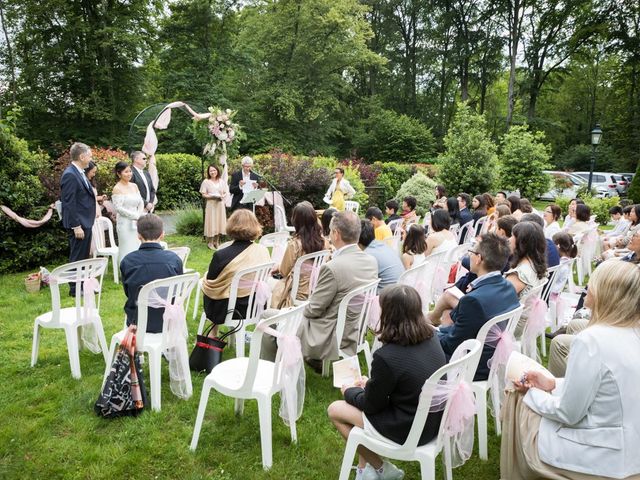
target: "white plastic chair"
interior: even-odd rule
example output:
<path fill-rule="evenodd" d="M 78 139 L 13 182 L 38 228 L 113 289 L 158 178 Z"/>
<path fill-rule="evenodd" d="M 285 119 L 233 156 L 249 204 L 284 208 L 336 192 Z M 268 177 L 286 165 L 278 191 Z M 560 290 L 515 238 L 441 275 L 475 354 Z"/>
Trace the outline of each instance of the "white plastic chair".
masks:
<path fill-rule="evenodd" d="M 422 225 L 425 230 L 425 232 L 427 232 L 431 225 L 431 213 L 429 212 L 427 212 L 424 217 L 422 224 Z"/>
<path fill-rule="evenodd" d="M 528 323 L 529 320 L 529 316 L 533 303 L 537 299 L 542 297 L 542 293 L 548 282 L 548 278 L 545 278 L 543 282 L 530 290 L 525 297 L 520 300 L 521 305 L 523 305 L 524 309 L 523 315 Z M 523 340 L 526 323 L 521 325 L 521 330 L 519 333 L 517 328 L 514 330 L 516 334 L 516 343 L 519 347 L 522 353 L 526 353 L 527 346 L 523 344 Z M 540 348 L 543 356 L 546 356 L 546 338 L 543 331 L 539 336 L 541 345 Z M 531 358 L 538 360 L 535 355 Z M 548 310 L 546 303 L 544 307 Z"/>
<path fill-rule="evenodd" d="M 479 454 L 481 460 L 488 460 L 487 409 L 487 394 L 489 390 L 489 385 L 488 380 L 483 380 L 479 381 L 473 381 L 472 386 L 476 399 L 476 412 L 478 424 L 478 434 Z M 503 323 L 506 330 L 513 334 L 524 308 L 522 305 L 515 309 L 494 317 L 485 323 L 478 332 L 476 339 L 482 344 L 483 348 L 487 341 L 487 335 L 493 326 Z M 499 399 L 502 392 L 493 392 L 494 398 L 499 400 L 493 402 L 496 416 L 496 431 L 500 436 L 500 423 L 499 419 L 500 403 Z"/>
<path fill-rule="evenodd" d="M 100 314 L 101 287 L 104 274 L 109 260 L 105 258 L 95 258 L 66 264 L 56 268 L 50 274 L 51 281 L 50 285 L 52 310 L 35 318 L 34 326 L 31 361 L 31 367 L 36 366 L 39 350 L 40 328 L 55 329 L 63 329 L 65 333 L 72 376 L 77 379 L 81 379 L 81 371 L 78 351 L 80 346 L 78 339 L 78 327 L 85 325 L 94 324 L 104 359 L 107 363 L 107 345 Z M 86 305 L 80 284 L 76 285 L 75 306 L 62 308 L 60 297 L 60 285 L 77 282 L 85 282 L 94 279 L 99 283 L 98 298 L 95 308 Z"/>
<path fill-rule="evenodd" d="M 483 231 L 485 228 L 485 224 L 487 224 L 488 216 L 485 215 L 477 220 L 474 227 L 475 229 L 475 233 L 476 235 L 480 235 Z"/>
<path fill-rule="evenodd" d="M 402 241 L 403 223 L 403 219 L 398 219 L 392 221 L 388 224 L 393 233 L 393 235 L 389 242 L 389 246 L 396 252 L 400 253 L 400 248 Z"/>
<path fill-rule="evenodd" d="M 431 282 L 430 288 L 428 294 L 429 295 L 427 304 L 422 306 L 427 312 L 431 303 L 435 303 L 438 297 L 442 294 L 442 290 L 446 287 L 449 273 L 446 269 L 446 265 L 445 260 L 448 253 L 447 251 L 440 251 L 442 252 L 433 253 L 427 257 L 423 263 L 427 266 L 425 270 L 425 278 Z M 441 283 L 437 281 L 440 275 L 442 280 Z"/>
<path fill-rule="evenodd" d="M 187 267 L 187 261 L 191 251 L 189 246 L 185 246 L 181 247 L 174 247 L 166 249 L 177 254 L 180 259 L 183 265 L 183 273 L 192 273 L 196 270 Z"/>
<path fill-rule="evenodd" d="M 376 297 L 376 292 L 379 279 L 352 290 L 344 296 L 339 305 L 334 339 L 337 346 L 337 351 L 340 358 L 345 358 L 349 356 L 341 350 L 341 345 L 344 333 L 348 313 L 357 313 L 357 317 L 354 320 L 358 325 L 356 353 L 364 352 L 368 369 L 370 369 L 371 363 L 371 349 L 366 338 L 366 334 L 368 329 L 367 320 L 372 301 L 377 301 Z M 324 358 L 322 366 L 322 375 L 326 377 L 329 375 L 331 360 Z M 350 304 L 357 297 L 361 298 L 357 306 L 352 305 L 350 310 Z"/>
<path fill-rule="evenodd" d="M 580 286 L 584 285 L 584 279 L 588 274 L 590 277 L 592 270 L 592 261 L 595 256 L 598 244 L 597 226 L 585 232 L 574 236 L 574 242 L 578 248 L 578 255 L 576 259 L 578 282 Z"/>
<path fill-rule="evenodd" d="M 452 474 L 450 444 L 445 437 L 445 426 L 449 411 L 449 401 L 445 407 L 437 437 L 426 445 L 418 446 L 418 442 L 423 431 L 431 406 L 433 395 L 441 380 L 446 380 L 448 374 L 461 371 L 460 375 L 452 375 L 459 382 L 464 381 L 471 383 L 481 355 L 481 343 L 474 339 L 470 339 L 462 343 L 458 348 L 468 352 L 461 358 L 440 368 L 430 376 L 424 384 L 413 423 L 406 441 L 401 445 L 389 440 L 368 434 L 361 427 L 353 427 L 349 434 L 342 463 L 339 480 L 348 480 L 357 448 L 361 445 L 382 456 L 405 461 L 419 461 L 421 466 L 421 480 L 435 480 L 435 459 L 444 447 L 445 473 L 447 480 L 452 480 Z"/>
<path fill-rule="evenodd" d="M 427 272 L 435 273 L 435 271 L 428 263 L 425 258 L 425 261 L 419 265 L 413 266 L 403 272 L 398 279 L 397 283 L 403 285 L 407 285 L 417 290 L 421 295 L 423 312 L 428 312 L 430 302 L 432 297 L 431 293 L 433 276 L 429 277 Z M 424 283 L 425 287 L 419 285 L 420 281 Z"/>
<path fill-rule="evenodd" d="M 193 289 L 197 285 L 199 278 L 199 273 L 190 273 L 149 282 L 142 287 L 138 296 L 138 309 L 136 339 L 136 350 L 142 353 L 147 353 L 148 357 L 150 385 L 151 389 L 151 406 L 154 411 L 161 411 L 161 378 L 162 362 L 161 355 L 166 349 L 166 340 L 167 322 L 163 322 L 163 333 L 150 333 L 146 331 L 148 318 L 149 296 L 154 291 L 164 300 L 175 305 L 185 305 Z M 128 329 L 125 328 L 112 336 L 107 365 L 103 381 L 103 385 L 106 380 L 116 353 L 116 348 L 123 340 Z"/>
<path fill-rule="evenodd" d="M 270 262 L 237 271 L 233 276 L 230 288 L 230 296 L 228 302 L 228 307 L 224 325 L 234 327 L 242 321 L 242 325 L 238 332 L 234 334 L 236 351 L 236 356 L 240 357 L 244 357 L 244 347 L 246 327 L 257 323 L 260 306 L 256 300 L 257 287 L 259 283 L 266 282 L 274 266 L 274 262 Z M 234 314 L 239 286 L 241 282 L 250 282 L 251 285 L 243 288 L 249 292 L 249 299 L 245 318 L 241 320 L 232 318 Z M 206 319 L 206 315 L 203 311 L 198 328 L 198 334 L 202 334 Z M 270 298 L 265 303 L 269 304 Z"/>
<path fill-rule="evenodd" d="M 322 250 L 320 251 L 304 255 L 297 259 L 293 269 L 292 286 L 290 294 L 293 305 L 299 305 L 302 301 L 297 299 L 298 291 L 300 283 L 300 279 L 303 267 L 309 270 L 310 279 L 308 295 L 309 298 L 315 289 L 316 285 L 315 282 L 312 286 L 311 278 L 314 272 L 319 271 L 321 265 L 327 261 L 331 254 L 331 250 Z"/>
<path fill-rule="evenodd" d="M 453 233 L 458 239 L 459 235 L 460 225 L 457 223 L 455 223 L 451 225 L 449 229 L 451 233 Z"/>
<path fill-rule="evenodd" d="M 460 227 L 458 234 L 458 243 L 463 244 L 468 242 L 475 237 L 474 223 L 473 219 Z"/>
<path fill-rule="evenodd" d="M 284 231 L 293 232 L 295 231 L 295 228 L 287 225 L 286 214 L 284 208 L 279 205 L 274 205 L 274 220 L 275 230 L 278 232 Z"/>
<path fill-rule="evenodd" d="M 354 201 L 347 200 L 346 202 L 345 200 L 345 211 L 352 211 L 357 215 L 359 211 L 360 205 L 358 202 Z"/>
<path fill-rule="evenodd" d="M 190 448 L 193 452 L 197 448 L 201 429 L 210 393 L 212 388 L 224 395 L 236 399 L 235 405 L 236 413 L 242 413 L 244 399 L 257 399 L 258 407 L 263 468 L 267 471 L 272 465 L 272 416 L 271 400 L 273 395 L 282 389 L 282 367 L 280 355 L 276 356 L 275 362 L 259 359 L 263 333 L 260 328 L 256 328 L 252 336 L 249 357 L 235 358 L 221 362 L 207 376 L 204 381 Z M 260 321 L 260 326 L 277 326 L 277 331 L 290 335 L 295 335 L 302 320 L 305 303 L 298 306 L 285 310 L 274 316 Z M 290 422 L 290 429 L 292 442 L 297 442 L 296 426 L 295 422 Z"/>
<path fill-rule="evenodd" d="M 119 249 L 115 241 L 112 221 L 105 217 L 97 217 L 92 228 L 92 241 L 94 244 L 94 248 L 93 257 L 101 256 L 102 257 L 111 257 L 113 268 L 114 283 L 119 283 L 119 277 L 118 273 L 119 269 Z M 105 231 L 108 231 L 109 247 L 106 246 L 105 237 Z"/>
<path fill-rule="evenodd" d="M 288 241 L 290 237 L 289 231 L 285 230 L 263 235 L 259 240 L 259 244 L 271 249 L 271 258 L 277 266 L 282 259 Z"/>

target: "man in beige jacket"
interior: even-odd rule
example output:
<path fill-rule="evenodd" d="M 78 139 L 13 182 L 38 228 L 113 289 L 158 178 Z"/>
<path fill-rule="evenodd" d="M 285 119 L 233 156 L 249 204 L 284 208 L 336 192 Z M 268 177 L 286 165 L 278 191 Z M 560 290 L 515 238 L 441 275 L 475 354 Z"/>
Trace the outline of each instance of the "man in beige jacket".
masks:
<path fill-rule="evenodd" d="M 335 214 L 330 223 L 330 241 L 336 249 L 331 260 L 321 267 L 316 288 L 310 298 L 305 310 L 300 332 L 303 355 L 314 369 L 321 370 L 321 361 L 327 359 L 338 359 L 335 337 L 335 333 L 339 305 L 344 296 L 352 290 L 377 280 L 378 276 L 377 262 L 373 257 L 360 250 L 357 244 L 360 234 L 360 221 L 355 213 L 346 211 Z M 356 350 L 358 324 L 354 315 L 348 315 L 341 344 L 341 350 L 354 354 Z"/>

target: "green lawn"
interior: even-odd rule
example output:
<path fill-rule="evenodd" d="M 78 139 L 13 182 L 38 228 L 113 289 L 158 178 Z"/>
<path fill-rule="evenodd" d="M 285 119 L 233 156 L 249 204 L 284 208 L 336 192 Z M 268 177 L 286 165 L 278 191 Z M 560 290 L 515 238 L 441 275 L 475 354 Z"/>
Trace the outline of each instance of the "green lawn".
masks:
<path fill-rule="evenodd" d="M 331 383 L 308 369 L 305 411 L 298 425 L 299 445 L 290 445 L 288 429 L 277 416 L 278 398 L 274 397 L 273 416 L 273 468 L 268 472 L 262 471 L 257 403 L 247 401 L 243 418 L 233 414 L 233 401 L 214 392 L 211 396 L 197 451 L 191 454 L 189 447 L 203 380 L 203 375 L 193 375 L 194 395 L 187 401 L 180 400 L 170 392 L 166 362 L 163 369 L 162 412 L 147 411 L 139 417 L 105 420 L 94 416 L 93 405 L 99 393 L 104 367 L 103 357 L 83 350 L 80 354 L 82 380 L 75 380 L 71 377 L 64 335 L 61 330 L 42 330 L 39 360 L 35 368 L 29 367 L 34 317 L 50 309 L 50 296 L 47 288 L 36 294 L 27 294 L 23 282 L 26 273 L 0 276 L 0 328 L 1 342 L 0 361 L 3 367 L 0 407 L 3 422 L 0 426 L 0 479 L 47 479 L 66 478 L 89 479 L 139 478 L 164 479 L 178 478 L 191 479 L 337 479 L 345 444 L 328 421 L 326 409 L 330 402 L 341 397 Z M 124 297 L 121 285 L 114 285 L 110 266 L 104 284 L 101 313 L 107 339 L 122 326 Z M 462 467 L 453 471 L 456 479 L 499 479 L 499 439 L 494 434 L 490 420 L 489 461 L 483 462 L 475 455 Z M 174 236 L 167 239 L 171 246 L 189 245 L 192 250 L 188 265 L 203 273 L 212 254 L 198 238 Z M 410 479 L 420 479 L 418 463 L 399 463 Z M 188 314 L 192 342 L 197 325 Z M 438 479 L 442 475 L 439 464 Z"/>

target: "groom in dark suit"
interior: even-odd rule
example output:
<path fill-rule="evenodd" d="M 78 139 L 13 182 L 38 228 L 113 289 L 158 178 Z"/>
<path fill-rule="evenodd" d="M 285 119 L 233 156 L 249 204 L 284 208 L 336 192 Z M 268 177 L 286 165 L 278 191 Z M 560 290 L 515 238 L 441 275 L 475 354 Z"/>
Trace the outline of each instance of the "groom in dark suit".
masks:
<path fill-rule="evenodd" d="M 251 204 L 241 204 L 240 201 L 245 193 L 258 189 L 258 182 L 260 181 L 260 177 L 255 173 L 251 171 L 253 164 L 253 158 L 246 156 L 241 159 L 242 170 L 232 173 L 229 191 L 233 196 L 231 204 L 231 210 L 235 210 L 238 208 L 251 208 Z"/>
<path fill-rule="evenodd" d="M 62 219 L 64 228 L 68 231 L 70 247 L 69 261 L 73 262 L 89 258 L 92 230 L 96 215 L 96 201 L 94 192 L 84 172 L 92 158 L 91 148 L 82 143 L 74 143 L 70 149 L 71 164 L 64 171 L 61 178 Z M 76 283 L 70 283 L 70 295 L 75 296 Z"/>
<path fill-rule="evenodd" d="M 482 236 L 473 250 L 469 250 L 471 271 L 477 275 L 476 279 L 470 283 L 471 290 L 460 298 L 458 305 L 451 312 L 452 325 L 439 328 L 438 334 L 441 345 L 448 358 L 452 355 L 457 347 L 466 340 L 475 339 L 480 329 L 487 321 L 496 316 L 518 308 L 519 300 L 513 285 L 502 276 L 501 271 L 506 263 L 510 253 L 507 239 L 490 233 Z M 487 380 L 489 372 L 487 362 L 493 355 L 495 348 L 485 344 L 474 379 L 474 381 Z"/>
<path fill-rule="evenodd" d="M 145 154 L 140 151 L 134 151 L 131 155 L 133 176 L 131 181 L 137 185 L 144 204 L 145 213 L 151 213 L 154 208 L 154 203 L 156 196 L 156 191 L 149 173 L 145 168 L 147 164 L 147 159 Z"/>

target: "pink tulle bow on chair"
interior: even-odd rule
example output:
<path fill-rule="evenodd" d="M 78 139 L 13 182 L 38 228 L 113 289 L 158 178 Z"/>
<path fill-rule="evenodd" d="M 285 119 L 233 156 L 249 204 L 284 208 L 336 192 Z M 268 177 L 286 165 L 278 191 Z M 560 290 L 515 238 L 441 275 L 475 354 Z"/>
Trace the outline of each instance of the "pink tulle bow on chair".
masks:
<path fill-rule="evenodd" d="M 309 295 L 314 291 L 317 284 L 318 279 L 320 270 L 320 265 L 317 266 L 310 262 L 307 262 L 302 265 L 301 269 L 301 273 L 303 273 L 309 276 Z"/>
<path fill-rule="evenodd" d="M 239 289 L 251 290 L 255 287 L 255 293 L 254 304 L 256 308 L 256 313 L 255 318 L 259 320 L 272 293 L 272 290 L 266 281 L 260 281 L 241 279 L 238 285 Z M 251 312 L 247 312 L 248 316 Z"/>
<path fill-rule="evenodd" d="M 487 364 L 490 369 L 488 380 L 488 388 L 490 392 L 489 400 L 489 407 L 497 422 L 499 419 L 499 414 L 504 390 L 506 385 L 505 376 L 506 365 L 511 354 L 515 348 L 515 339 L 512 333 L 506 330 L 502 330 L 497 324 L 488 331 L 485 343 L 495 348 L 493 356 L 488 360 Z"/>
<path fill-rule="evenodd" d="M 278 349 L 276 361 L 280 361 L 280 381 L 282 386 L 281 395 L 281 403 L 279 413 L 285 424 L 289 425 L 292 431 L 292 438 L 296 438 L 296 429 L 295 424 L 302 414 L 305 394 L 305 373 L 300 339 L 295 335 L 285 334 L 265 325 L 264 324 L 260 324 L 256 327 L 265 334 L 271 335 L 277 339 Z"/>
<path fill-rule="evenodd" d="M 379 329 L 380 316 L 381 312 L 379 302 L 379 295 L 371 295 L 359 294 L 352 298 L 349 303 L 348 306 L 350 310 L 357 310 L 365 308 L 368 304 L 369 308 L 366 321 L 369 328 L 375 332 Z"/>
<path fill-rule="evenodd" d="M 191 397 L 193 392 L 190 372 L 188 362 L 188 353 L 186 341 L 188 334 L 186 322 L 186 313 L 182 303 L 172 303 L 166 300 L 154 290 L 149 297 L 149 307 L 154 308 L 164 308 L 163 321 L 165 323 L 164 336 L 165 356 L 169 362 L 170 384 L 172 393 L 178 397 L 185 400 Z"/>
<path fill-rule="evenodd" d="M 547 305 L 539 296 L 528 302 L 530 308 L 522 339 L 522 353 L 527 356 L 535 360 L 539 360 L 537 349 L 537 338 L 544 333 L 546 326 L 546 313 Z"/>
<path fill-rule="evenodd" d="M 87 278 L 82 284 L 84 303 L 84 312 L 83 312 L 85 319 L 90 319 L 90 323 L 86 323 L 81 326 L 81 341 L 86 348 L 93 353 L 101 353 L 101 348 L 97 331 L 94 322 L 98 316 L 95 303 L 95 293 L 100 292 L 100 284 L 96 278 Z"/>
<path fill-rule="evenodd" d="M 448 273 L 442 265 L 438 265 L 436 269 L 433 281 L 433 295 L 440 296 L 443 292 L 447 285 L 448 281 Z"/>

